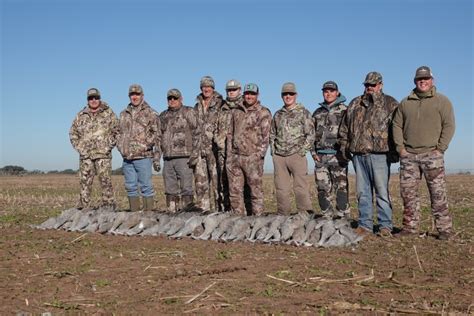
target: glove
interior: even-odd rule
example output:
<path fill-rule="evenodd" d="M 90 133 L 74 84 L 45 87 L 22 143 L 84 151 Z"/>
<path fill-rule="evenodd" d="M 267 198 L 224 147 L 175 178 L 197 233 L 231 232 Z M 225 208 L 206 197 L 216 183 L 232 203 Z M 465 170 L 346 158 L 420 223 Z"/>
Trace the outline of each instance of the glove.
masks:
<path fill-rule="evenodd" d="M 159 172 L 161 169 L 160 161 L 153 161 L 153 169 L 157 172 Z"/>
<path fill-rule="evenodd" d="M 187 163 L 189 168 L 195 168 L 196 164 L 197 166 L 198 160 L 199 158 L 196 156 L 191 156 L 188 161 L 188 163 Z"/>

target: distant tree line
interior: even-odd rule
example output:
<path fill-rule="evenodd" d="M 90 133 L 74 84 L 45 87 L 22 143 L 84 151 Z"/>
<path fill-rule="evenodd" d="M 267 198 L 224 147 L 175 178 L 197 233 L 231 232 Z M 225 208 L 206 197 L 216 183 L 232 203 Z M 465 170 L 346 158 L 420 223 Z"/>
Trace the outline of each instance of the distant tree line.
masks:
<path fill-rule="evenodd" d="M 8 165 L 0 168 L 0 176 L 12 175 L 17 176 L 29 175 L 50 174 L 66 174 L 70 175 L 77 174 L 78 170 L 69 169 L 59 170 L 44 171 L 36 169 L 31 171 L 26 170 L 25 168 L 21 166 L 12 165 Z M 112 172 L 113 175 L 123 175 L 121 166 L 120 168 L 114 169 Z"/>

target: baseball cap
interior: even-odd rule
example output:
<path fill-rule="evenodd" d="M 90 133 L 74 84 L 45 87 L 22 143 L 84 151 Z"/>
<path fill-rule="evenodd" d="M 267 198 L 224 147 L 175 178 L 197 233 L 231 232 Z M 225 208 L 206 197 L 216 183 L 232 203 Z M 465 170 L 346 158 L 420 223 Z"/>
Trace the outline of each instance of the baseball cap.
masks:
<path fill-rule="evenodd" d="M 90 88 L 87 92 L 87 97 L 95 96 L 100 97 L 100 93 L 98 89 L 96 88 Z"/>
<path fill-rule="evenodd" d="M 178 98 L 181 97 L 181 92 L 177 89 L 173 88 L 173 89 L 168 90 L 167 95 L 167 97 L 173 96 Z"/>
<path fill-rule="evenodd" d="M 241 88 L 241 86 L 240 82 L 234 79 L 229 80 L 226 84 L 226 90 L 237 89 Z"/>
<path fill-rule="evenodd" d="M 200 86 L 201 88 L 207 86 L 211 86 L 209 87 L 215 88 L 215 84 L 213 78 L 210 76 L 205 76 L 201 78 L 200 82 Z"/>
<path fill-rule="evenodd" d="M 143 94 L 143 90 L 141 86 L 138 84 L 132 84 L 131 86 L 130 84 L 129 91 L 129 95 L 133 93 Z"/>
<path fill-rule="evenodd" d="M 246 92 L 250 92 L 259 93 L 259 89 L 257 85 L 253 83 L 249 83 L 245 85 L 244 89 L 244 93 Z"/>
<path fill-rule="evenodd" d="M 283 84 L 281 91 L 281 93 L 286 93 L 288 92 L 293 93 L 297 93 L 295 84 L 292 82 L 287 82 Z"/>
<path fill-rule="evenodd" d="M 332 81 L 328 81 L 324 83 L 321 90 L 329 89 L 338 90 L 338 86 L 336 82 Z"/>
<path fill-rule="evenodd" d="M 369 72 L 366 76 L 365 80 L 363 84 L 376 84 L 382 82 L 382 75 L 379 73 L 375 71 L 371 72 Z"/>
<path fill-rule="evenodd" d="M 433 75 L 431 71 L 430 67 L 426 66 L 422 66 L 418 68 L 417 68 L 416 72 L 415 77 L 414 79 L 423 78 L 433 78 Z"/>

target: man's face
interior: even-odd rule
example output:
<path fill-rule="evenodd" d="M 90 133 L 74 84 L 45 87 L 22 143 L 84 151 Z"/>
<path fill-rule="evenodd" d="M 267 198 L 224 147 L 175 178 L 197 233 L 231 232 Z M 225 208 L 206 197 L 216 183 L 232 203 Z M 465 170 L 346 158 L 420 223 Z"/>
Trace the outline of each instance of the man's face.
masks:
<path fill-rule="evenodd" d="M 433 78 L 417 78 L 419 79 L 415 79 L 415 81 L 416 89 L 420 92 L 428 92 L 433 86 Z"/>
<path fill-rule="evenodd" d="M 88 99 L 88 107 L 93 111 L 97 110 L 99 108 L 100 104 L 100 97 L 98 96 L 89 96 Z"/>
<path fill-rule="evenodd" d="M 338 90 L 332 89 L 326 88 L 328 89 L 324 89 L 322 93 L 324 99 L 327 104 L 332 104 L 337 98 L 339 93 Z"/>
<path fill-rule="evenodd" d="M 382 90 L 383 86 L 383 84 L 384 83 L 380 82 L 376 84 L 370 84 L 368 83 L 364 84 L 365 88 L 365 93 L 370 94 L 376 93 Z"/>
<path fill-rule="evenodd" d="M 257 103 L 258 97 L 258 93 L 248 91 L 244 93 L 244 99 L 246 103 L 248 106 L 252 106 Z"/>
<path fill-rule="evenodd" d="M 206 99 L 211 97 L 214 91 L 214 90 L 215 89 L 210 86 L 203 86 L 202 88 L 201 86 L 201 91 L 203 95 Z"/>
<path fill-rule="evenodd" d="M 144 96 L 143 94 L 136 93 L 134 92 L 129 95 L 131 103 L 134 106 L 138 106 L 143 102 Z"/>
<path fill-rule="evenodd" d="M 171 109 L 175 109 L 181 107 L 182 103 L 182 97 L 170 96 L 168 96 L 167 99 L 168 103 L 168 107 Z"/>
<path fill-rule="evenodd" d="M 235 89 L 228 89 L 226 90 L 227 96 L 230 99 L 236 99 L 241 93 L 241 89 L 239 88 Z"/>
<path fill-rule="evenodd" d="M 291 92 L 285 92 L 281 94 L 284 104 L 286 107 L 290 107 L 296 104 L 297 93 Z"/>

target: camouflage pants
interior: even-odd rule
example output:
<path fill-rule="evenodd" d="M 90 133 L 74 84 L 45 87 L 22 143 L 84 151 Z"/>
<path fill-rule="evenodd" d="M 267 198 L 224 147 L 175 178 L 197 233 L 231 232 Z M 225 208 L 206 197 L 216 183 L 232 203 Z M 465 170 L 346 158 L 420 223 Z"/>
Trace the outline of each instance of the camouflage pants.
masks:
<path fill-rule="evenodd" d="M 251 208 L 252 215 L 259 215 L 263 213 L 264 209 L 263 186 L 263 170 L 264 160 L 251 155 L 252 156 L 245 156 L 233 154 L 227 162 L 226 168 L 229 181 L 229 193 L 232 212 L 241 215 L 246 215 L 244 197 L 244 186 L 247 184 L 250 190 Z"/>
<path fill-rule="evenodd" d="M 348 164 L 338 159 L 337 155 L 328 154 L 320 155 L 320 161 L 315 161 L 315 178 L 318 194 L 318 200 L 321 210 L 324 215 L 333 215 L 330 213 L 334 213 L 334 203 L 339 216 L 348 216 L 349 211 L 348 198 L 348 179 L 347 175 L 348 169 Z"/>
<path fill-rule="evenodd" d="M 111 175 L 112 166 L 111 159 L 81 159 L 79 168 L 80 186 L 81 186 L 80 197 L 78 207 L 90 207 L 90 200 L 93 181 L 95 175 L 98 175 L 100 181 L 102 192 L 102 204 L 109 206 L 115 204 L 114 199 Z"/>
<path fill-rule="evenodd" d="M 216 159 L 214 154 L 209 154 L 199 158 L 194 171 L 195 188 L 196 196 L 196 205 L 206 211 L 209 211 L 211 208 L 211 201 L 213 201 L 213 209 L 217 209 L 218 205 L 217 178 L 217 168 Z"/>
<path fill-rule="evenodd" d="M 307 181 L 308 167 L 307 159 L 299 154 L 295 154 L 288 156 L 281 156 L 274 154 L 273 156 L 274 172 L 274 180 L 276 192 L 277 206 L 277 210 L 279 213 L 287 215 L 291 213 L 291 200 L 290 196 L 291 190 L 291 183 L 293 179 L 293 190 L 295 197 L 296 207 L 298 211 L 307 211 L 313 209 L 311 202 L 309 191 L 309 186 Z"/>
<path fill-rule="evenodd" d="M 226 167 L 226 156 L 219 154 L 217 166 L 218 166 L 218 197 L 219 211 L 230 211 L 231 207 L 229 193 L 229 185 Z M 251 213 L 251 207 L 250 188 L 246 183 L 244 186 L 244 196 L 245 208 L 247 209 L 247 213 Z"/>
<path fill-rule="evenodd" d="M 436 227 L 439 232 L 446 232 L 450 233 L 452 230 L 452 219 L 448 209 L 445 178 L 444 159 L 444 155 L 440 152 L 436 150 L 427 153 L 417 154 L 409 154 L 400 158 L 400 190 L 404 205 L 403 220 L 403 229 L 414 232 L 418 230 L 420 219 L 420 201 L 418 191 L 421 178 L 423 173 L 426 181 L 430 195 L 432 212 L 434 217 Z"/>

